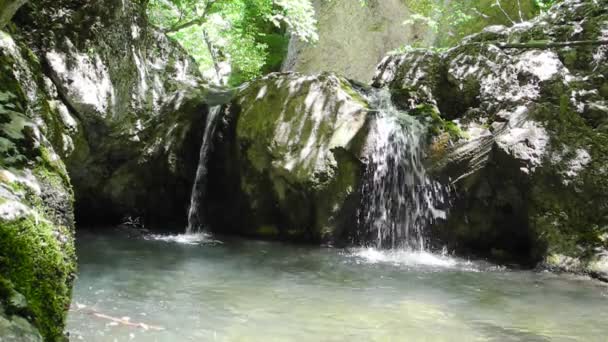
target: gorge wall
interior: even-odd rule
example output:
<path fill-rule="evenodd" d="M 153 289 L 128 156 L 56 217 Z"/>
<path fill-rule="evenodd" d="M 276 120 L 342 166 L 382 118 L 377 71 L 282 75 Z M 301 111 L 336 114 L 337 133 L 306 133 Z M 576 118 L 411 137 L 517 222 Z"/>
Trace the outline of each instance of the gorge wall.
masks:
<path fill-rule="evenodd" d="M 323 72 L 335 72 L 348 78 L 367 83 L 372 79 L 374 67 L 388 53 L 408 45 L 444 47 L 457 44 L 464 35 L 478 32 L 486 26 L 500 24 L 506 25 L 511 24 L 509 20 L 495 4 L 495 0 L 471 0 L 464 2 L 461 7 L 468 9 L 461 14 L 474 17 L 464 25 L 457 22 L 463 19 L 453 15 L 454 8 L 450 6 L 451 1 L 443 1 L 442 5 L 435 3 L 436 10 L 424 13 L 435 22 L 436 28 L 431 27 L 422 21 L 414 21 L 410 24 L 404 24 L 414 13 L 413 1 L 405 0 L 314 0 L 314 4 L 318 26 L 319 41 L 313 44 L 303 42 L 294 37 L 290 41 L 287 55 L 283 63 L 282 70 L 311 74 Z M 538 13 L 531 0 L 517 1 L 502 1 L 502 7 L 506 14 L 515 20 L 519 20 L 520 6 L 523 20 L 533 18 Z"/>
<path fill-rule="evenodd" d="M 0 339 L 61 341 L 75 272 L 74 235 L 74 205 L 80 223 L 116 224 L 126 217 L 142 217 L 151 222 L 185 221 L 193 174 L 197 163 L 197 153 L 208 102 L 223 101 L 224 91 L 214 91 L 201 81 L 196 67 L 190 57 L 175 43 L 149 25 L 142 4 L 132 1 L 110 0 L 92 2 L 75 0 L 42 1 L 7 1 L 0 3 L 3 21 L 23 5 L 0 34 L 0 152 L 2 156 L 0 163 Z"/>

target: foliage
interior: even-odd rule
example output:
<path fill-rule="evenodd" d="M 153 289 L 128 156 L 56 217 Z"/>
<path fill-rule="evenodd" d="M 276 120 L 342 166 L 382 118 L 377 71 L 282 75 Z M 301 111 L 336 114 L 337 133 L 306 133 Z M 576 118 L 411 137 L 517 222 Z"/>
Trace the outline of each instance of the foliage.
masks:
<path fill-rule="evenodd" d="M 209 78 L 220 80 L 229 75 L 228 83 L 236 85 L 265 73 L 278 70 L 287 50 L 288 40 L 287 31 L 312 44 L 318 40 L 314 10 L 310 0 L 144 0 L 147 4 L 147 12 L 152 22 L 176 40 L 197 60 L 204 75 Z M 433 45 L 440 48 L 453 45 L 466 35 L 476 32 L 491 24 L 511 25 L 517 21 L 525 20 L 547 9 L 559 0 L 467 0 L 446 2 L 442 0 L 408 0 L 408 7 L 414 12 L 403 24 L 426 27 L 437 36 Z M 428 47 L 429 42 L 421 41 L 412 43 L 413 47 Z M 368 6 L 368 0 L 359 0 L 362 6 Z"/>
<path fill-rule="evenodd" d="M 403 24 L 411 26 L 421 25 L 426 27 L 437 36 L 434 44 L 439 47 L 452 46 L 460 41 L 465 36 L 478 32 L 486 26 L 499 24 L 504 25 L 511 25 L 531 18 L 546 10 L 559 0 L 469 0 L 445 2 L 441 0 L 411 0 L 407 3 L 413 14 Z M 420 41 L 413 43 L 414 47 L 424 46 L 425 42 Z"/>
<path fill-rule="evenodd" d="M 314 16 L 314 10 L 309 0 L 150 0 L 147 9 L 149 17 L 154 24 L 168 33 L 182 45 L 198 62 L 202 72 L 208 76 L 222 77 L 227 73 L 225 65 L 230 65 L 230 83 L 237 84 L 277 68 L 286 50 L 288 39 L 284 33 L 288 30 L 305 42 L 315 42 L 318 38 Z"/>
<path fill-rule="evenodd" d="M 535 0 L 534 2 L 537 7 L 538 8 L 542 11 L 544 12 L 556 3 L 562 0 Z"/>

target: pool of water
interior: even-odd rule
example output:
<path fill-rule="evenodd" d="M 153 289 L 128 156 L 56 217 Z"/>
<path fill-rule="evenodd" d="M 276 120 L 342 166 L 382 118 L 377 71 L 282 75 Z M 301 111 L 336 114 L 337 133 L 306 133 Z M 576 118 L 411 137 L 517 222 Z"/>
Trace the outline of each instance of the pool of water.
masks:
<path fill-rule="evenodd" d="M 120 234 L 104 234 L 80 233 L 77 240 L 80 269 L 74 290 L 73 303 L 68 320 L 68 329 L 72 340 L 97 341 L 605 341 L 608 337 L 608 287 L 602 283 L 581 277 L 508 270 L 485 263 L 423 253 L 383 252 L 371 249 L 345 250 L 254 241 L 232 240 L 218 241 L 206 236 L 151 236 L 147 238 L 127 238 Z"/>

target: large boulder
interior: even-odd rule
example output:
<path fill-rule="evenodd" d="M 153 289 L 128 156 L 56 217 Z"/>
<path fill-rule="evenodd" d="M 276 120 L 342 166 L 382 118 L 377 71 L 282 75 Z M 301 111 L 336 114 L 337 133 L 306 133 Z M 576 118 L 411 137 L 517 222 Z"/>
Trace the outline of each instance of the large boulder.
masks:
<path fill-rule="evenodd" d="M 274 238 L 283 238 L 313 241 L 331 241 L 340 236 L 355 225 L 356 211 L 359 203 L 358 192 L 363 165 L 360 159 L 367 128 L 368 112 L 367 103 L 350 82 L 333 74 L 310 76 L 287 74 L 270 74 L 243 87 L 228 107 L 210 163 L 209 186 L 209 210 L 212 228 L 219 231 Z"/>
<path fill-rule="evenodd" d="M 198 151 L 210 92 L 209 87 L 201 82 L 196 64 L 179 46 L 146 22 L 144 2 L 116 0 L 91 1 L 75 0 L 42 0 L 26 4 L 14 19 L 18 31 L 32 46 L 45 67 L 44 72 L 52 81 L 65 105 L 62 110 L 72 116 L 78 129 L 71 137 L 74 151 L 65 160 L 75 190 L 78 218 L 81 223 L 114 223 L 126 216 L 142 217 L 151 222 L 183 221 L 186 216 L 189 194 L 196 167 Z"/>
<path fill-rule="evenodd" d="M 73 119 L 58 98 L 55 87 L 41 72 L 42 67 L 32 51 L 22 44 L 18 43 L 7 33 L 0 31 L 0 245 L 0 341 L 54 341 L 62 338 L 67 310 L 70 304 L 71 287 L 75 274 L 73 195 L 68 175 L 61 159 L 72 151 L 70 136 L 76 128 Z"/>
<path fill-rule="evenodd" d="M 440 113 L 444 126 L 451 119 L 458 129 L 457 139 L 444 132 L 435 137 L 429 153 L 434 174 L 453 185 L 455 197 L 447 223 L 434 226 L 433 234 L 456 250 L 531 264 L 540 262 L 547 266 L 572 271 L 583 271 L 606 277 L 606 251 L 608 247 L 608 64 L 608 46 L 604 44 L 551 44 L 555 42 L 582 41 L 605 41 L 608 37 L 608 1 L 569 0 L 561 3 L 537 19 L 510 27 L 494 26 L 466 39 L 462 44 L 444 53 L 418 51 L 386 57 L 378 67 L 374 86 L 391 88 L 394 101 L 406 109 L 433 108 Z"/>

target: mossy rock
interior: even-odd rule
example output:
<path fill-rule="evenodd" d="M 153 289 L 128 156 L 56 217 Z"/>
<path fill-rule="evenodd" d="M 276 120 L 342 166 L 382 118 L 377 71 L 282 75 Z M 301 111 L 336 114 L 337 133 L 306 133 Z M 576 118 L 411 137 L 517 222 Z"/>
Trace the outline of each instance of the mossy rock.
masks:
<path fill-rule="evenodd" d="M 0 31 L 0 60 L 2 64 L 0 71 L 0 137 L 2 158 L 0 162 L 0 310 L 4 311 L 0 318 L 0 325 L 5 324 L 9 327 L 0 333 L 0 340 L 14 336 L 26 340 L 38 341 L 41 335 L 46 341 L 62 340 L 66 317 L 71 299 L 71 288 L 75 273 L 73 194 L 65 166 L 53 145 L 67 130 L 49 106 L 40 105 L 56 100 L 45 87 L 40 65 L 25 46 L 18 44 L 7 34 Z M 63 145 L 57 143 L 56 147 L 62 149 Z"/>
<path fill-rule="evenodd" d="M 66 314 L 71 301 L 71 286 L 75 270 L 75 253 L 73 249 L 72 232 L 68 227 L 59 227 L 42 218 L 38 218 L 33 215 L 10 221 L 0 220 L 0 268 L 4 281 L 10 280 L 14 287 L 27 298 L 27 306 L 34 324 L 49 341 L 58 340 L 63 336 Z"/>
<path fill-rule="evenodd" d="M 531 22 L 509 27 L 492 27 L 479 34 L 468 37 L 459 45 L 442 53 L 418 50 L 386 57 L 379 66 L 374 86 L 389 88 L 396 100 L 413 113 L 428 117 L 437 137 L 430 146 L 431 166 L 434 175 L 453 187 L 455 197 L 447 220 L 431 227 L 436 245 L 505 262 L 518 262 L 529 266 L 540 265 L 572 272 L 600 274 L 608 246 L 608 168 L 608 93 L 605 79 L 608 71 L 608 54 L 605 46 L 587 45 L 553 48 L 537 43 L 576 40 L 606 40 L 607 0 L 561 2 Z M 532 45 L 525 49 L 501 47 L 501 41 Z M 460 139 L 450 138 L 451 133 Z"/>
<path fill-rule="evenodd" d="M 237 94 L 227 113 L 228 125 L 224 126 L 220 134 L 223 138 L 210 162 L 211 168 L 209 178 L 211 197 L 209 202 L 228 203 L 212 205 L 210 217 L 221 218 L 214 225 L 218 231 L 230 231 L 248 235 L 310 241 L 330 241 L 339 237 L 341 229 L 345 229 L 347 217 L 354 217 L 352 202 L 356 198 L 363 165 L 359 157 L 367 129 L 368 104 L 356 85 L 347 80 L 332 74 L 305 76 L 297 74 L 272 74 L 253 82 Z M 228 217 L 221 207 L 232 208 L 238 205 L 243 217 Z"/>

